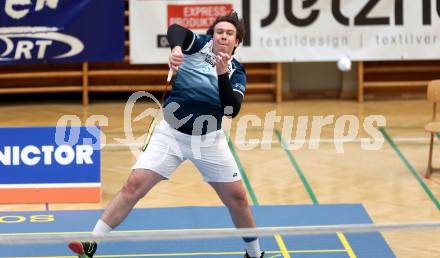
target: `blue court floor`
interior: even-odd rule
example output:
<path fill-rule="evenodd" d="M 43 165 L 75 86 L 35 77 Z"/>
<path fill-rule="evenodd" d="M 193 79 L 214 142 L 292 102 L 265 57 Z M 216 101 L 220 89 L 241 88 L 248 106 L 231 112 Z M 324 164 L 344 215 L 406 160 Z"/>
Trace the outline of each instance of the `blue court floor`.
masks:
<path fill-rule="evenodd" d="M 395 257 L 382 236 L 378 233 L 338 234 L 299 236 L 278 236 L 261 238 L 261 246 L 267 253 L 266 257 L 343 258 L 341 257 L 380 258 Z M 222 238 L 206 240 L 123 242 L 100 243 L 95 257 L 174 257 L 195 257 L 220 258 L 243 257 L 244 243 L 240 238 Z M 143 232 L 151 230 L 233 228 L 227 209 L 223 207 L 177 207 L 175 208 L 161 208 L 135 209 L 124 222 L 115 230 L 122 231 L 136 231 Z M 348 204 L 346 205 L 296 205 L 274 206 L 254 206 L 253 210 L 258 227 L 285 226 L 305 226 L 373 223 L 361 204 Z M 26 233 L 49 232 L 83 233 L 91 231 L 101 212 L 100 210 L 74 210 L 76 211 L 0 212 L 0 235 L 18 235 Z M 21 257 L 34 258 L 73 257 L 65 244 L 0 245 L 0 257 Z"/>

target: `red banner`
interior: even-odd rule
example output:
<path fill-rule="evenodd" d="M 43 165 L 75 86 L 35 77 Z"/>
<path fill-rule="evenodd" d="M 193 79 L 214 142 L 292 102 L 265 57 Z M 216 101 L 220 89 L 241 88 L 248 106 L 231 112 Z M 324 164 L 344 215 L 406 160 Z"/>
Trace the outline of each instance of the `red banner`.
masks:
<path fill-rule="evenodd" d="M 168 27 L 172 24 L 178 24 L 186 28 L 191 29 L 206 29 L 214 22 L 217 17 L 226 15 L 233 9 L 231 4 L 202 4 L 200 5 L 168 5 Z"/>

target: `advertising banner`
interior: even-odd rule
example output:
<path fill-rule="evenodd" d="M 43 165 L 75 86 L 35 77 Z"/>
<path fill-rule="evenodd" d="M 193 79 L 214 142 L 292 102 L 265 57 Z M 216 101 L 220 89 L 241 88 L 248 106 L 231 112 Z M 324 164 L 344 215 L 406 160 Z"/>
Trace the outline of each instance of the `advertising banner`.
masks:
<path fill-rule="evenodd" d="M 29 128 L 0 128 L 0 203 L 32 203 L 75 202 L 99 202 L 100 198 L 100 130 L 96 127 L 31 127 Z"/>
<path fill-rule="evenodd" d="M 103 0 L 2 0 L 0 7 L 0 64 L 45 63 L 87 62 L 100 61 L 118 61 L 124 59 L 124 0 L 109 1 Z"/>
<path fill-rule="evenodd" d="M 361 0 L 354 1 L 344 0 L 325 0 L 305 1 L 283 0 L 224 0 L 220 1 L 206 0 L 195 1 L 187 0 L 152 0 L 148 1 L 130 0 L 130 42 L 132 63 L 167 63 L 169 51 L 165 35 L 169 24 L 177 23 L 197 33 L 205 33 L 208 26 L 217 16 L 222 15 L 231 8 L 237 11 L 244 21 L 248 32 L 237 52 L 236 57 L 243 62 L 283 62 L 306 61 L 335 61 L 345 57 L 355 60 L 403 60 L 440 59 L 440 0 L 419 1 Z"/>

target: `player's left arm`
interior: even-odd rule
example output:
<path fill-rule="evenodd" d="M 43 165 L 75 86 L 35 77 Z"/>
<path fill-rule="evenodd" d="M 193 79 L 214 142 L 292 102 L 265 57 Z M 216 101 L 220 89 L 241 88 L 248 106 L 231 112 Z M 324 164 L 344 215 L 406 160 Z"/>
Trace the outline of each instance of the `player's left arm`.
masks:
<path fill-rule="evenodd" d="M 233 118 L 239 113 L 244 96 L 246 84 L 246 77 L 245 70 L 241 67 L 237 67 L 233 72 L 233 73 L 230 77 L 228 73 L 218 75 L 218 84 L 220 101 L 223 109 L 228 106 L 232 106 L 232 113 L 224 114 Z"/>
<path fill-rule="evenodd" d="M 225 115 L 229 117 L 229 116 L 233 118 L 239 114 L 237 113 L 239 113 L 244 96 L 242 92 L 240 90 L 236 90 L 233 86 L 237 87 L 237 85 L 232 83 L 229 78 L 228 74 L 223 74 L 218 76 L 218 78 L 220 101 L 223 108 L 230 106 L 232 107 L 232 113 L 226 113 Z"/>

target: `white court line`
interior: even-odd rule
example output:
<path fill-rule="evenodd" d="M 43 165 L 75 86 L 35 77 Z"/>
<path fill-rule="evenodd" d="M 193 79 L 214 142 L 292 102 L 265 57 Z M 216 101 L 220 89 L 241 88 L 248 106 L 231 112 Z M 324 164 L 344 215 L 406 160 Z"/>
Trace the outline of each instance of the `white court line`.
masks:
<path fill-rule="evenodd" d="M 347 233 L 363 233 L 392 231 L 397 232 L 403 232 L 411 231 L 420 232 L 421 230 L 430 231 L 433 236 L 440 230 L 440 222 L 436 221 L 421 221 L 423 222 L 394 224 L 365 224 L 302 226 L 274 227 L 244 228 L 212 228 L 190 229 L 141 230 L 134 230 L 126 231 L 116 230 L 108 234 L 103 234 L 94 236 L 89 232 L 32 232 L 0 233 L 0 246 L 4 245 L 8 245 L 44 243 L 65 243 L 79 239 L 101 241 L 120 241 L 169 240 L 208 239 L 218 239 L 226 237 L 247 237 L 262 236 L 285 235 L 310 235 L 333 234 L 340 232 Z"/>
<path fill-rule="evenodd" d="M 364 140 L 370 141 L 374 138 L 357 138 L 350 140 L 344 139 L 322 138 L 321 139 L 311 140 L 291 141 L 290 144 L 297 143 L 305 143 L 303 144 L 312 143 L 344 143 L 357 142 L 361 142 Z M 396 137 L 391 140 L 397 143 L 425 143 L 423 142 L 429 143 L 430 139 L 429 137 Z M 141 147 L 144 143 L 138 143 L 134 142 L 126 144 L 116 143 L 111 143 L 100 146 L 104 148 L 137 147 Z M 280 142 L 277 140 L 270 141 L 260 141 L 260 144 L 277 144 Z M 239 145 L 244 145 L 250 143 L 247 141 L 234 141 L 234 144 Z M 439 141 L 437 137 L 435 137 L 435 141 Z M 375 141 L 383 139 L 384 138 L 379 138 Z"/>
<path fill-rule="evenodd" d="M 31 183 L 33 184 L 0 184 L 0 189 L 17 188 L 74 188 L 93 187 L 100 187 L 102 183 L 49 183 L 35 184 Z"/>

